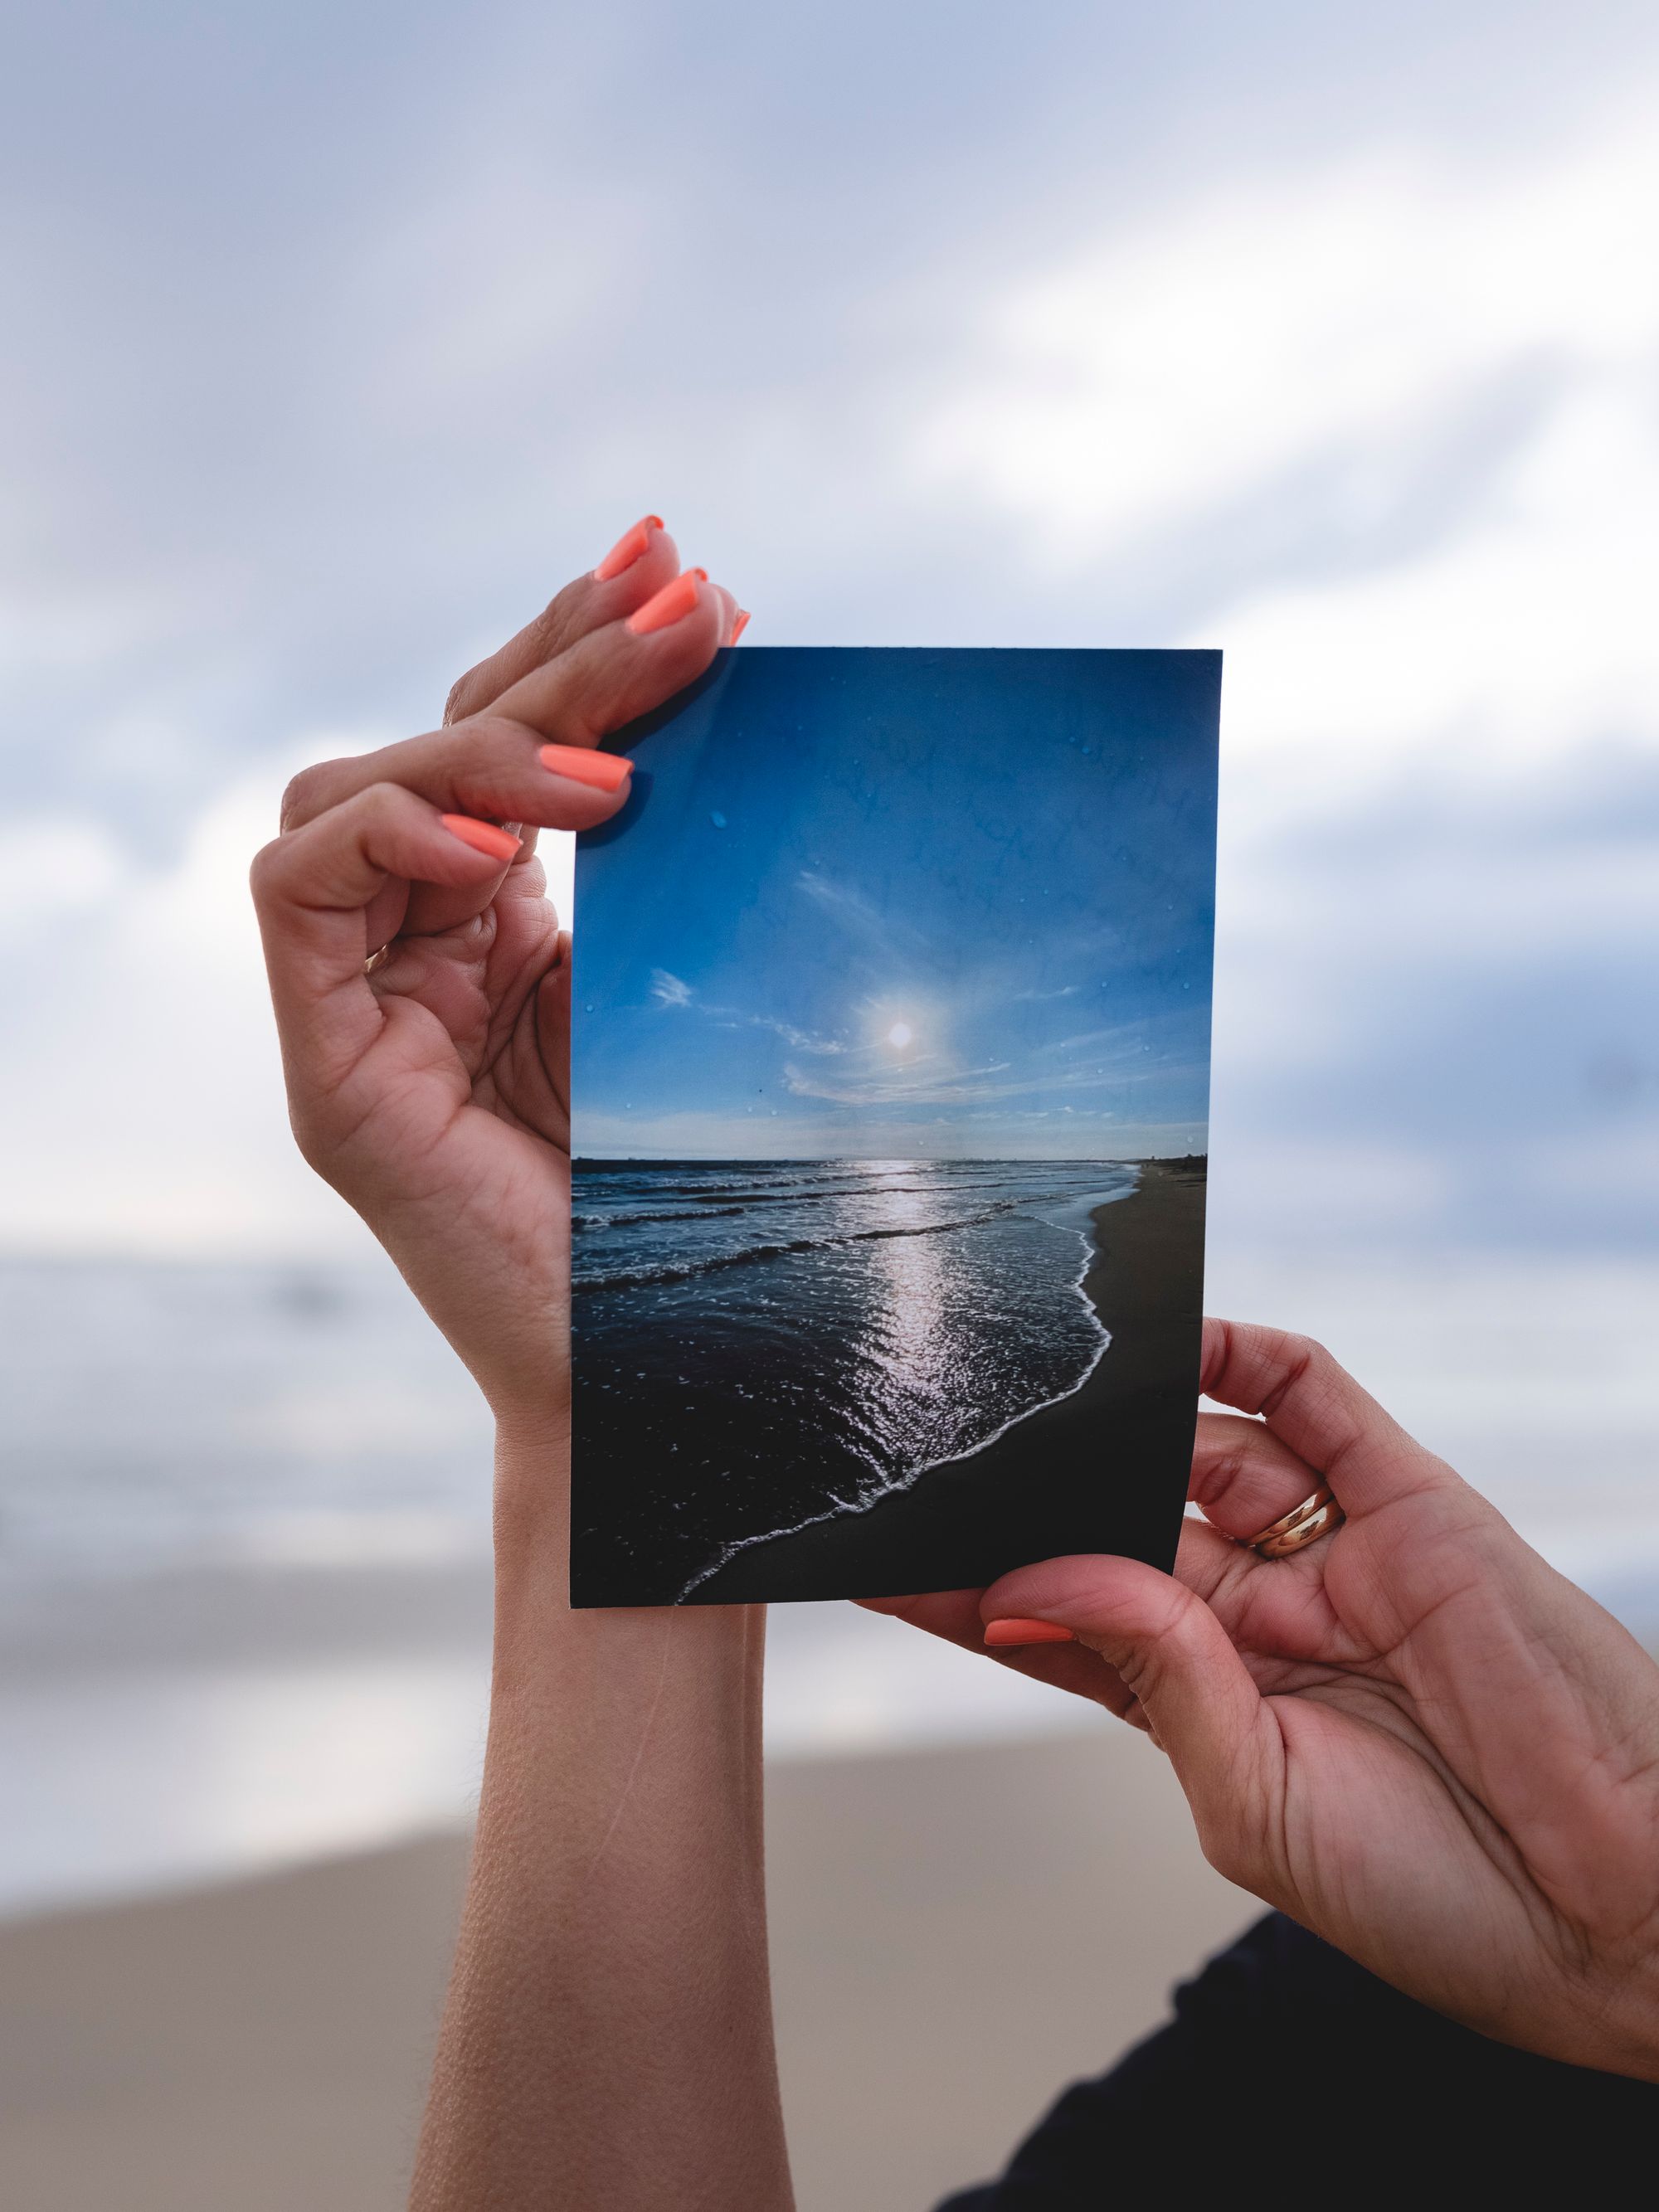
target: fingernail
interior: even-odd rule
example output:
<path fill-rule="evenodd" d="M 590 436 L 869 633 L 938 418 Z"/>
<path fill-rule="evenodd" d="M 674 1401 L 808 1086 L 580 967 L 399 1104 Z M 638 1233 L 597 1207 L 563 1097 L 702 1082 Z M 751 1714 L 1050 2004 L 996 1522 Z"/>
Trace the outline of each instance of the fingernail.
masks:
<path fill-rule="evenodd" d="M 623 535 L 592 572 L 595 580 L 605 581 L 615 578 L 634 564 L 648 549 L 651 530 L 664 528 L 663 518 L 652 514 L 644 518 Z"/>
<path fill-rule="evenodd" d="M 697 604 L 700 584 L 708 580 L 708 571 L 700 568 L 684 571 L 641 606 L 629 619 L 628 627 L 636 635 L 646 635 L 668 626 L 685 617 Z"/>
<path fill-rule="evenodd" d="M 1003 1647 L 1046 1644 L 1061 1644 L 1076 1640 L 1073 1632 L 1057 1624 L 1029 1619 L 1007 1618 L 992 1621 L 985 1626 L 983 1641 L 987 1647 Z"/>
<path fill-rule="evenodd" d="M 617 792 L 629 780 L 633 764 L 628 757 L 607 754 L 590 749 L 550 744 L 539 749 L 540 762 L 551 774 L 609 793 Z"/>
<path fill-rule="evenodd" d="M 445 814 L 441 817 L 444 827 L 462 842 L 479 852 L 501 860 L 510 860 L 520 850 L 522 840 L 500 827 L 464 816 Z"/>
<path fill-rule="evenodd" d="M 750 617 L 749 611 L 739 609 L 734 622 L 729 644 L 735 645 L 750 623 Z"/>

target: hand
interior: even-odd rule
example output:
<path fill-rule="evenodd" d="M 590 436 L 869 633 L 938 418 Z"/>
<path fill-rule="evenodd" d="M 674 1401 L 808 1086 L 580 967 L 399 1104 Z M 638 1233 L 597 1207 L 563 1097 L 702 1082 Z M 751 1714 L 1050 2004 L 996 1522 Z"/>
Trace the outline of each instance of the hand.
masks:
<path fill-rule="evenodd" d="M 572 1610 L 565 1596 L 568 1460 L 568 956 L 534 854 L 536 829 L 594 827 L 626 801 L 627 764 L 596 755 L 596 742 L 692 683 L 744 622 L 731 597 L 695 570 L 678 579 L 676 548 L 652 518 L 452 693 L 442 731 L 303 773 L 285 795 L 282 831 L 252 872 L 297 1139 L 309 1162 L 362 1213 L 480 1382 L 497 1416 L 496 1594 L 491 1713 L 469 1893 L 410 2202 L 423 2209 L 601 2203 L 623 2212 L 679 2200 L 688 2173 L 702 2202 L 785 2208 L 790 2197 L 768 2003 L 759 1775 L 763 1615 L 747 1607 Z"/>
<path fill-rule="evenodd" d="M 732 598 L 696 569 L 679 578 L 675 544 L 652 517 L 452 693 L 442 729 L 362 757 L 325 763 L 301 773 L 284 795 L 281 836 L 258 855 L 252 874 L 282 1044 L 293 1127 L 307 1160 L 362 1215 L 482 1386 L 498 1417 L 545 1425 L 568 1411 L 568 940 L 545 897 L 535 830 L 595 827 L 626 802 L 627 765 L 605 756 L 610 788 L 583 773 L 600 738 L 661 703 L 701 674 L 741 622 Z M 642 632 L 628 619 L 654 600 Z M 571 752 L 550 761 L 541 750 L 548 741 Z"/>
<path fill-rule="evenodd" d="M 1408 1437 L 1320 1346 L 1268 1328 L 1206 1324 L 1203 1390 L 1261 1420 L 1201 1416 L 1190 1494 L 1206 1516 L 1184 1524 L 1174 1579 L 1123 1558 L 1068 1558 L 1018 1571 L 985 1591 L 879 1601 L 877 1607 L 970 1648 L 982 1648 L 986 1622 L 1018 1619 L 1063 1626 L 1077 1641 L 1000 1654 L 1024 1672 L 1096 1700 L 1148 1732 L 1172 1759 L 1212 1863 L 1409 1995 L 1485 2033 L 1555 2058 L 1659 2081 L 1659 1668 L 1615 1621 L 1530 1550 L 1487 1502 Z M 1239 1543 L 1298 1504 L 1325 1480 L 1348 1516 L 1336 1533 L 1282 1560 L 1266 1561 Z"/>

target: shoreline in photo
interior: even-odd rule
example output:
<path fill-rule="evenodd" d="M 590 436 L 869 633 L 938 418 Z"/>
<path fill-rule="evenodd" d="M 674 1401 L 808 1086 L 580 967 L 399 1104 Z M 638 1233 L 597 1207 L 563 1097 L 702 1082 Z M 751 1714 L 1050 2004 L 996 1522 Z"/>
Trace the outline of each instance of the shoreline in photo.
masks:
<path fill-rule="evenodd" d="M 977 1456 L 1045 1406 L 1059 1403 L 1084 1389 L 1109 1348 L 1112 1336 L 1088 1290 L 1088 1279 L 1099 1257 L 1099 1214 L 1105 1206 L 1133 1195 L 1133 1184 L 1088 1205 L 1088 1226 L 1077 1231 L 1082 1252 L 1073 1288 L 1098 1338 L 1080 1375 L 1066 1387 L 1013 1413 L 978 1444 L 925 1461 L 903 1473 L 880 1492 L 852 1505 L 832 1504 L 791 1526 L 743 1536 L 732 1542 L 688 1581 L 675 1602 L 693 1602 L 698 1589 L 747 1551 L 793 1536 L 806 1527 L 874 1510 L 890 1498 L 907 1492 L 926 1480 L 934 1469 Z M 1101 1163 L 1115 1169 L 1133 1168 L 1138 1178 L 1139 1163 Z"/>
<path fill-rule="evenodd" d="M 1092 1210 L 1096 1252 L 1081 1285 L 1111 1341 L 1079 1387 L 1024 1414 L 979 1449 L 929 1468 L 911 1485 L 855 1513 L 836 1516 L 752 1546 L 702 1581 L 690 1603 L 805 1600 L 836 1595 L 891 1596 L 931 1589 L 978 1586 L 1018 1565 L 1079 1548 L 1078 1484 L 1099 1486 L 1103 1530 L 1109 1527 L 1121 1549 L 1127 1528 L 1150 1558 L 1171 1558 L 1185 1498 L 1185 1470 L 1196 1418 L 1195 1376 L 1202 1315 L 1203 1223 L 1207 1160 L 1200 1157 L 1140 1162 L 1136 1188 Z"/>

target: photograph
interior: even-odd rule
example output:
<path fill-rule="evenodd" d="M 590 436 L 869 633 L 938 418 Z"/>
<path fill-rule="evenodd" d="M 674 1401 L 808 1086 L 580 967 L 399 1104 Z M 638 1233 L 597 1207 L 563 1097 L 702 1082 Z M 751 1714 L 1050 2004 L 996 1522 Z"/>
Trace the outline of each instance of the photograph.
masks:
<path fill-rule="evenodd" d="M 1056 1553 L 1112 1549 L 1169 1564 L 1185 1496 L 1194 1414 L 1202 1278 L 1220 655 L 1198 652 L 760 648 L 722 656 L 692 697 L 612 741 L 636 761 L 629 805 L 578 844 L 573 1058 L 574 1602 L 627 1605 L 842 1597 L 963 1586 Z"/>

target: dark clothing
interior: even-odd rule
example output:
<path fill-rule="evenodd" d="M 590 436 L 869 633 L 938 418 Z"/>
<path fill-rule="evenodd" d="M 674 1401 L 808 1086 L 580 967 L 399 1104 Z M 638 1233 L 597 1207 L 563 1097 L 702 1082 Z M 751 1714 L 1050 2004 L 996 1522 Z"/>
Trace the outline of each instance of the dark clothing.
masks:
<path fill-rule="evenodd" d="M 1176 1992 L 1174 2020 L 1127 2053 L 1108 2075 L 1070 2087 L 1019 2148 L 1001 2179 L 951 2197 L 937 2212 L 1088 2212 L 1127 2201 L 1126 2189 L 1150 2174 L 1177 2203 L 1200 2203 L 1250 2182 L 1278 2201 L 1339 2203 L 1382 2187 L 1412 2190 L 1419 2203 L 1438 2203 L 1453 2184 L 1489 2203 L 1493 2184 L 1508 2185 L 1522 2207 L 1540 2202 L 1553 2174 L 1564 2178 L 1564 2203 L 1603 2206 L 1648 2201 L 1655 2146 L 1659 2141 L 1659 2087 L 1521 2052 L 1449 2021 L 1398 1992 L 1282 1915 L 1270 1914 Z"/>

